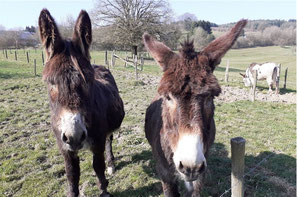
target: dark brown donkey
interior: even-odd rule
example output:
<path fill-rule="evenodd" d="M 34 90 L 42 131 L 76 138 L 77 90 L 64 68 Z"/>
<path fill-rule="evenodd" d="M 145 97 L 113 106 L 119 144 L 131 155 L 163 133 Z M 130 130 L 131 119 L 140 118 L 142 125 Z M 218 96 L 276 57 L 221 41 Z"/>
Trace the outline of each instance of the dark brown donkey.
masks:
<path fill-rule="evenodd" d="M 209 148 L 213 143 L 215 138 L 214 106 L 213 99 L 220 94 L 221 90 L 217 80 L 213 73 L 216 66 L 220 63 L 221 59 L 234 43 L 247 22 L 246 19 L 238 22 L 234 28 L 228 33 L 212 42 L 200 52 L 195 52 L 193 42 L 186 42 L 183 44 L 179 54 L 176 54 L 163 44 L 155 40 L 149 34 L 144 34 L 143 39 L 146 47 L 153 57 L 160 65 L 163 69 L 164 73 L 159 85 L 158 94 L 146 111 L 145 128 L 145 134 L 152 148 L 153 155 L 156 161 L 156 169 L 162 181 L 163 191 L 165 196 L 179 196 L 177 184 L 177 179 L 179 178 L 184 181 L 187 189 L 187 196 L 199 196 L 202 186 L 204 174 L 207 164 L 206 159 Z"/>
<path fill-rule="evenodd" d="M 92 31 L 90 19 L 86 11 L 81 11 L 75 25 L 73 36 L 71 40 L 63 40 L 60 35 L 56 23 L 47 9 L 41 11 L 39 19 L 39 29 L 41 41 L 45 49 L 47 56 L 47 60 L 43 74 L 43 80 L 47 83 L 51 112 L 51 123 L 60 151 L 64 157 L 66 173 L 69 185 L 68 196 L 79 196 L 79 182 L 80 172 L 79 159 L 76 153 L 83 147 L 89 148 L 93 154 L 93 167 L 98 178 L 98 185 L 102 191 L 101 196 L 109 196 L 107 189 L 108 182 L 105 177 L 105 168 L 104 151 L 106 148 L 106 154 L 108 170 L 112 172 L 114 169 L 112 149 L 112 132 L 120 127 L 124 114 L 123 103 L 119 95 L 117 87 L 114 78 L 108 70 L 102 66 L 91 66 L 90 59 L 89 49 L 92 39 Z"/>

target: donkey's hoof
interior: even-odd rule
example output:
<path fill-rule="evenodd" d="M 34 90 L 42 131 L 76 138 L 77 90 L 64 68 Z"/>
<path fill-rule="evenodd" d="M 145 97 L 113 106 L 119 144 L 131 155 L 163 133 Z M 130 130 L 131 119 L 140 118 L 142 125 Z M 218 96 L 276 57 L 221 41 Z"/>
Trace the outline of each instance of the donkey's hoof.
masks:
<path fill-rule="evenodd" d="M 100 196 L 101 197 L 112 197 L 114 196 L 109 193 L 107 192 L 102 192 Z"/>
<path fill-rule="evenodd" d="M 109 175 L 113 175 L 115 171 L 115 167 L 113 166 L 107 168 L 107 172 Z"/>

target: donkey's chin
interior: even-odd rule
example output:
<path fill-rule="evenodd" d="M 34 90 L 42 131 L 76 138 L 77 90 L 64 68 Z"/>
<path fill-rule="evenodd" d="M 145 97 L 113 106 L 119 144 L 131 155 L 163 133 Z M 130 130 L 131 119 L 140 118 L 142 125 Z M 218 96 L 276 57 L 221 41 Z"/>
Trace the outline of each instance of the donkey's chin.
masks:
<path fill-rule="evenodd" d="M 197 180 L 199 176 L 198 174 L 195 176 L 187 176 L 180 172 L 179 171 L 180 178 L 185 181 L 188 182 L 192 182 Z"/>
<path fill-rule="evenodd" d="M 85 141 L 84 142 L 79 144 L 75 145 L 64 144 L 63 148 L 68 151 L 72 152 L 76 152 L 80 150 L 88 149 L 89 148 L 89 144 Z"/>
<path fill-rule="evenodd" d="M 72 144 L 72 146 L 67 144 L 64 144 L 64 149 L 71 152 L 76 152 L 82 149 L 83 147 L 83 145 L 82 144 L 73 146 Z"/>

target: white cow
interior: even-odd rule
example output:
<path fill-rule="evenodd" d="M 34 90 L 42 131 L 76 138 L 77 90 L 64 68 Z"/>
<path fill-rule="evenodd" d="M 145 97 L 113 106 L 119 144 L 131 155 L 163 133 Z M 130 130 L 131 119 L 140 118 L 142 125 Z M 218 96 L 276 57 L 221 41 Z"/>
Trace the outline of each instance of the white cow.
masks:
<path fill-rule="evenodd" d="M 242 77 L 243 75 L 243 81 L 246 87 L 247 86 L 254 86 L 252 85 L 256 82 L 255 81 L 253 77 L 253 73 L 256 71 L 258 72 L 257 75 L 257 80 L 265 80 L 265 78 L 267 82 L 269 87 L 269 92 L 271 92 L 273 87 L 273 84 L 275 84 L 276 88 L 276 93 L 279 93 L 279 84 L 280 68 L 281 64 L 272 63 L 268 62 L 268 63 L 259 64 L 257 63 L 253 63 L 246 69 L 246 73 L 244 74 L 239 73 Z"/>

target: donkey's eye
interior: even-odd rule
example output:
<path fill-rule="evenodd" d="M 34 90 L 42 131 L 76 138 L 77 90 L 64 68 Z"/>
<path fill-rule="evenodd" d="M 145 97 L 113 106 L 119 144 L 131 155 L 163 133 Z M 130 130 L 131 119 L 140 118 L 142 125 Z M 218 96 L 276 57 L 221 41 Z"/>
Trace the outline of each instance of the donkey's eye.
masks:
<path fill-rule="evenodd" d="M 166 98 L 169 102 L 171 99 L 169 95 L 167 95 Z"/>

